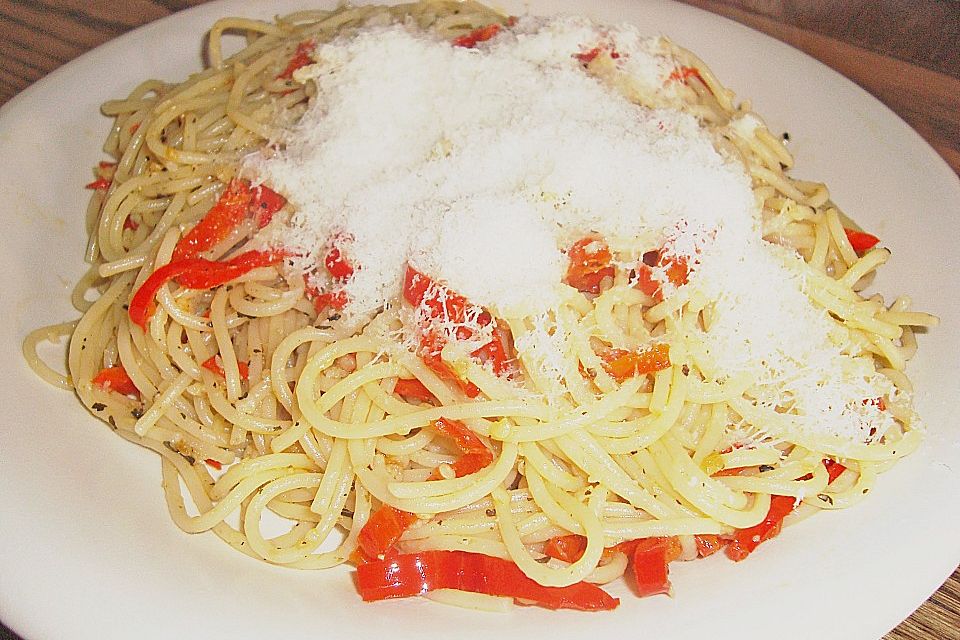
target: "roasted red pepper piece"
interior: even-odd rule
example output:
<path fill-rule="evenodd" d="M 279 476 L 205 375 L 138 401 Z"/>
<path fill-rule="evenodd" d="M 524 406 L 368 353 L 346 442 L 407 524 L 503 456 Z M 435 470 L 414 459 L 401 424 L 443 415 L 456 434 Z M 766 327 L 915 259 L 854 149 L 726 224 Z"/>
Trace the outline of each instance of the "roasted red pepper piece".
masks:
<path fill-rule="evenodd" d="M 750 528 L 737 530 L 726 550 L 727 556 L 735 561 L 742 561 L 763 542 L 777 536 L 781 530 L 784 518 L 792 512 L 796 503 L 793 497 L 787 496 L 773 495 L 767 515 L 761 523 Z"/>
<path fill-rule="evenodd" d="M 218 375 L 222 378 L 225 378 L 225 372 L 219 355 L 215 355 L 204 361 L 201 366 Z M 238 361 L 238 365 L 239 375 L 241 380 L 247 380 L 249 376 L 249 370 L 248 363 L 242 361 Z"/>
<path fill-rule="evenodd" d="M 429 403 L 437 403 L 436 397 L 417 379 L 398 379 L 394 388 L 394 393 L 408 400 L 418 400 Z"/>
<path fill-rule="evenodd" d="M 706 85 L 698 69 L 688 66 L 682 66 L 673 71 L 668 78 L 668 81 L 678 81 L 686 83 L 689 78 L 694 77 L 698 79 L 702 83 Z"/>
<path fill-rule="evenodd" d="M 373 513 L 358 535 L 358 545 L 366 561 L 381 558 L 394 547 L 406 530 L 417 521 L 416 515 L 396 508 L 385 503 Z"/>
<path fill-rule="evenodd" d="M 103 177 L 99 177 L 94 181 L 84 186 L 86 189 L 97 190 L 106 190 L 110 188 L 112 181 L 107 179 Z"/>
<path fill-rule="evenodd" d="M 353 275 L 354 269 L 347 261 L 337 247 L 332 247 L 324 260 L 324 264 L 327 270 L 334 279 L 345 279 Z"/>
<path fill-rule="evenodd" d="M 123 395 L 132 396 L 134 395 L 139 396 L 139 391 L 125 370 L 121 365 L 111 367 L 100 370 L 92 379 L 92 383 L 104 390 L 110 391 L 114 391 Z"/>
<path fill-rule="evenodd" d="M 654 250 L 644 254 L 643 259 L 638 268 L 638 280 L 637 287 L 643 292 L 659 301 L 664 299 L 662 278 L 653 278 L 654 269 L 661 270 L 665 273 L 667 281 L 675 287 L 679 287 L 687 283 L 689 275 L 689 266 L 684 259 L 677 257 L 666 257 L 663 251 Z"/>
<path fill-rule="evenodd" d="M 698 554 L 701 558 L 709 556 L 717 552 L 726 544 L 720 539 L 718 535 L 710 534 L 699 534 L 694 536 Z"/>
<path fill-rule="evenodd" d="M 881 239 L 868 233 L 848 228 L 844 228 L 845 235 L 856 253 L 861 256 L 878 244 Z"/>
<path fill-rule="evenodd" d="M 619 601 L 596 586 L 583 581 L 566 587 L 547 587 L 540 585 L 525 575 L 516 564 L 504 559 L 461 551 L 434 550 L 410 554 L 404 554 L 360 565 L 357 570 L 357 582 L 361 597 L 366 601 L 422 595 L 436 589 L 451 589 L 497 596 L 513 597 L 525 603 L 531 603 L 551 609 L 565 608 L 589 611 L 610 610 L 618 606 Z"/>
<path fill-rule="evenodd" d="M 277 79 L 291 79 L 295 71 L 311 63 L 310 53 L 314 52 L 315 44 L 311 41 L 304 41 L 299 43 L 294 54 L 289 61 L 287 66 L 281 73 L 277 75 Z"/>
<path fill-rule="evenodd" d="M 477 28 L 466 34 L 454 38 L 452 42 L 453 46 L 468 48 L 474 48 L 480 42 L 489 40 L 499 33 L 501 25 L 497 23 L 494 23 Z"/>
<path fill-rule="evenodd" d="M 575 534 L 552 537 L 544 546 L 544 554 L 550 557 L 569 563 L 573 563 L 579 560 L 583 555 L 586 549 L 587 540 L 584 536 Z"/>
<path fill-rule="evenodd" d="M 637 375 L 643 375 L 656 372 L 672 366 L 669 355 L 669 345 L 665 343 L 657 343 L 639 352 L 633 352 L 620 349 L 609 349 L 601 353 L 602 365 L 606 372 L 619 382 L 622 382 Z"/>
<path fill-rule="evenodd" d="M 846 469 L 846 467 L 837 461 L 830 459 L 824 459 L 823 463 L 828 473 L 828 484 L 832 484 Z"/>
<path fill-rule="evenodd" d="M 282 260 L 284 253 L 279 251 L 248 251 L 227 261 L 219 262 L 199 258 L 187 259 L 169 263 L 155 270 L 134 294 L 130 302 L 128 313 L 131 321 L 144 329 L 155 308 L 154 299 L 160 288 L 174 279 L 182 286 L 192 289 L 209 289 L 223 284 L 241 276 L 256 268 L 273 265 Z"/>
<path fill-rule="evenodd" d="M 675 558 L 670 556 L 679 556 L 678 542 L 671 538 L 645 538 L 637 541 L 632 553 L 632 565 L 635 587 L 639 596 L 643 597 L 660 594 L 669 594 L 671 590 L 669 575 L 668 563 Z"/>
<path fill-rule="evenodd" d="M 429 320 L 436 318 L 446 318 L 456 323 L 462 323 L 472 316 L 480 327 L 489 325 L 493 320 L 489 313 L 468 301 L 465 297 L 437 284 L 428 276 L 408 265 L 405 272 L 402 291 L 404 299 L 413 306 L 423 308 L 427 311 L 422 332 L 418 353 L 425 364 L 438 374 L 441 378 L 455 382 L 468 397 L 476 397 L 480 390 L 472 383 L 464 381 L 441 359 L 440 354 L 446 343 L 446 337 L 428 328 Z M 492 340 L 470 354 L 478 359 L 490 362 L 494 372 L 500 375 L 508 371 L 508 360 L 503 343 L 505 335 L 498 327 L 494 327 Z M 466 327 L 460 327 L 455 336 L 460 339 L 469 339 L 473 333 Z"/>
<path fill-rule="evenodd" d="M 583 238 L 574 244 L 568 251 L 569 264 L 566 274 L 566 283 L 584 293 L 599 294 L 601 281 L 605 278 L 614 276 L 615 270 L 611 263 L 612 255 L 606 243 L 599 239 L 593 238 Z"/>
<path fill-rule="evenodd" d="M 264 185 L 259 185 L 252 188 L 252 198 L 249 207 L 249 212 L 252 213 L 253 217 L 258 229 L 261 229 L 270 223 L 274 214 L 278 211 L 283 208 L 287 201 L 284 197 Z"/>
<path fill-rule="evenodd" d="M 230 182 L 218 200 L 205 215 L 177 244 L 172 255 L 171 262 L 200 257 L 202 253 L 211 249 L 224 240 L 249 216 L 253 217 L 259 228 L 268 224 L 274 213 L 284 206 L 286 201 L 283 197 L 262 185 L 252 188 L 247 181 L 236 179 Z"/>

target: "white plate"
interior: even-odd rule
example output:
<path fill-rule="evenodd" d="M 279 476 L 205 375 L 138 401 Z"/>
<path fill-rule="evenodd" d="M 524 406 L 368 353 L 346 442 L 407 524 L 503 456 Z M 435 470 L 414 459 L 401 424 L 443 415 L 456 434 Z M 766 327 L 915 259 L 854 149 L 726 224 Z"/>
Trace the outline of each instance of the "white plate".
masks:
<path fill-rule="evenodd" d="M 34 327 L 76 316 L 67 301 L 70 288 L 82 271 L 84 189 L 109 122 L 97 112 L 101 101 L 123 95 L 143 78 L 181 79 L 198 66 L 201 36 L 216 18 L 230 14 L 264 16 L 309 4 L 309 0 L 286 0 L 263 6 L 253 0 L 209 4 L 141 28 L 84 56 L 45 78 L 0 110 L 0 200 L 3 210 L 0 294 L 6 319 L 0 328 L 0 360 L 7 363 L 0 392 L 0 618 L 25 637 L 251 638 L 360 636 L 398 638 L 443 632 L 466 638 L 548 633 L 554 638 L 601 637 L 696 638 L 708 637 L 877 638 L 911 613 L 960 562 L 960 462 L 955 403 L 960 399 L 957 262 L 960 184 L 946 164 L 896 116 L 855 85 L 796 50 L 736 24 L 689 7 L 661 2 L 530 2 L 531 12 L 585 12 L 605 21 L 633 21 L 652 34 L 662 32 L 703 56 L 726 84 L 753 102 L 774 131 L 789 130 L 800 176 L 826 179 L 838 203 L 893 249 L 893 259 L 880 278 L 884 292 L 911 292 L 918 307 L 941 315 L 943 326 L 922 337 L 920 354 L 910 367 L 930 433 L 921 449 L 881 478 L 872 497 L 850 510 L 819 515 L 792 528 L 744 562 L 736 565 L 721 557 L 673 566 L 676 597 L 636 600 L 622 583 L 611 590 L 623 600 L 614 613 L 589 614 L 522 608 L 510 614 L 481 614 L 416 600 L 364 605 L 356 595 L 348 569 L 306 573 L 269 566 L 236 554 L 211 535 L 188 536 L 176 528 L 167 515 L 161 492 L 158 458 L 123 441 L 85 411 L 73 396 L 50 388 L 33 376 L 20 355 L 20 340 Z M 506 8 L 522 12 L 525 5 L 509 2 Z"/>

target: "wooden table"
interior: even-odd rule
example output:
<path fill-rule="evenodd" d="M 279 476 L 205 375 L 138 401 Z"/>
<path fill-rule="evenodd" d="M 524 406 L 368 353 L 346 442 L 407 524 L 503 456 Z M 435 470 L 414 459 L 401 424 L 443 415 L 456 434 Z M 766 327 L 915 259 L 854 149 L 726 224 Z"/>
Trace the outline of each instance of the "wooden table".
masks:
<path fill-rule="evenodd" d="M 814 56 L 870 91 L 914 127 L 960 175 L 960 3 L 949 0 L 808 0 L 801 2 L 785 0 L 684 0 L 690 4 L 724 15 L 786 42 Z M 22 89 L 71 59 L 133 28 L 206 0 L 128 0 L 121 2 L 102 0 L 0 0 L 0 105 L 6 102 Z M 934 595 L 905 621 L 887 635 L 885 640 L 960 640 L 960 568 Z M 13 636 L 7 628 L 0 627 L 0 637 Z"/>

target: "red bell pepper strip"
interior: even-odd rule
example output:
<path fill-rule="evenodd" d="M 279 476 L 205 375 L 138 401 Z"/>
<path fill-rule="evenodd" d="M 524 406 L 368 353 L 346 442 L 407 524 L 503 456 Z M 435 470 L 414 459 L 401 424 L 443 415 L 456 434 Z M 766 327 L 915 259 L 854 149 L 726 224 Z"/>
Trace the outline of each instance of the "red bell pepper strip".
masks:
<path fill-rule="evenodd" d="M 568 251 L 569 264 L 566 274 L 566 283 L 584 293 L 599 294 L 601 281 L 605 278 L 614 276 L 615 270 L 611 263 L 612 255 L 606 243 L 599 239 L 587 237 L 577 241 Z"/>
<path fill-rule="evenodd" d="M 652 373 L 665 369 L 671 366 L 669 354 L 669 345 L 665 343 L 657 343 L 639 352 L 632 352 L 620 349 L 609 349 L 600 354 L 603 361 L 602 365 L 605 371 L 620 383 L 634 376 Z"/>
<path fill-rule="evenodd" d="M 795 498 L 788 496 L 773 495 L 767 515 L 761 523 L 750 528 L 737 530 L 726 550 L 727 557 L 735 561 L 742 561 L 763 542 L 777 536 L 781 531 L 784 518 L 792 512 L 796 503 Z"/>
<path fill-rule="evenodd" d="M 199 222 L 177 242 L 170 262 L 201 257 L 202 253 L 211 249 L 224 240 L 249 216 L 253 217 L 259 228 L 268 224 L 274 213 L 284 206 L 286 201 L 283 197 L 262 185 L 252 188 L 247 181 L 236 179 L 230 182 L 218 200 Z"/>
<path fill-rule="evenodd" d="M 201 366 L 218 375 L 222 378 L 225 378 L 225 372 L 219 355 L 215 355 L 210 357 L 201 364 Z M 238 365 L 239 375 L 241 380 L 247 380 L 249 376 L 249 368 L 248 363 L 242 361 L 238 361 Z"/>
<path fill-rule="evenodd" d="M 362 562 L 384 557 L 400 539 L 403 534 L 417 519 L 415 515 L 383 504 L 371 517 L 361 530 L 358 539 L 359 548 L 362 553 L 361 557 L 355 559 Z M 453 440 L 454 444 L 464 455 L 451 465 L 456 477 L 462 477 L 476 472 L 492 463 L 494 454 L 483 444 L 482 440 L 461 421 L 440 417 L 432 423 L 438 433 Z M 429 477 L 430 480 L 443 479 L 437 468 Z"/>
<path fill-rule="evenodd" d="M 844 229 L 845 234 L 852 247 L 859 257 L 861 256 L 878 244 L 881 239 L 868 233 L 847 228 Z"/>
<path fill-rule="evenodd" d="M 295 71 L 311 63 L 310 53 L 314 52 L 315 44 L 310 40 L 299 43 L 295 52 L 289 61 L 287 66 L 281 73 L 276 76 L 277 79 L 291 79 Z"/>
<path fill-rule="evenodd" d="M 669 579 L 669 562 L 679 557 L 681 549 L 678 541 L 674 538 L 655 537 L 638 540 L 633 550 L 632 559 L 632 567 L 637 594 L 642 597 L 660 594 L 668 594 L 672 591 Z"/>
<path fill-rule="evenodd" d="M 417 379 L 401 379 L 397 380 L 396 384 L 394 388 L 394 393 L 408 400 L 417 400 L 428 403 L 437 403 L 436 397 Z"/>
<path fill-rule="evenodd" d="M 209 289 L 223 284 L 241 276 L 256 268 L 273 265 L 282 260 L 284 253 L 280 251 L 249 251 L 223 262 L 219 262 L 198 258 L 186 259 L 169 263 L 155 270 L 134 294 L 130 302 L 128 313 L 131 320 L 146 331 L 146 325 L 155 308 L 154 299 L 161 287 L 175 279 L 181 286 L 192 289 Z"/>
<path fill-rule="evenodd" d="M 489 40 L 499 33 L 501 25 L 497 23 L 491 23 L 491 24 L 480 27 L 466 34 L 454 38 L 452 42 L 453 46 L 467 48 L 474 48 L 478 43 Z"/>
<path fill-rule="evenodd" d="M 357 570 L 357 582 L 362 600 L 371 601 L 421 595 L 436 589 L 451 589 L 497 596 L 512 597 L 521 601 L 553 609 L 567 608 L 587 611 L 612 610 L 620 602 L 593 584 L 581 582 L 565 587 L 547 587 L 540 585 L 524 574 L 514 562 L 494 557 L 461 551 L 434 550 L 394 556 L 383 560 L 360 565 Z"/>
<path fill-rule="evenodd" d="M 121 364 L 108 368 L 101 369 L 92 379 L 92 383 L 104 390 L 117 392 L 123 395 L 130 396 L 139 396 L 139 391 Z"/>
<path fill-rule="evenodd" d="M 340 250 L 336 247 L 332 247 L 330 251 L 327 255 L 324 261 L 325 267 L 333 278 L 341 280 L 349 277 L 353 275 L 354 271 L 353 267 L 346 261 Z"/>

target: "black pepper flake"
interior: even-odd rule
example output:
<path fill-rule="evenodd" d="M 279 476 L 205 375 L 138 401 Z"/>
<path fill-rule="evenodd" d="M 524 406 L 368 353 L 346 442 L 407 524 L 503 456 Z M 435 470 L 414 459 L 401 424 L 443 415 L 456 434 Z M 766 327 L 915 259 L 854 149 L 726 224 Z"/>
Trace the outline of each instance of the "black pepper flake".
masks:
<path fill-rule="evenodd" d="M 196 461 L 195 457 L 179 452 L 182 457 L 191 465 L 194 465 Z"/>
<path fill-rule="evenodd" d="M 144 411 L 142 407 L 138 407 L 131 410 L 131 414 L 135 419 L 139 419 L 140 418 L 144 415 Z"/>
<path fill-rule="evenodd" d="M 541 564 L 545 564 L 549 561 L 549 557 L 547 556 L 543 556 L 545 557 L 535 559 L 535 561 Z"/>
<path fill-rule="evenodd" d="M 765 464 L 759 466 L 759 471 L 761 472 L 765 472 L 774 470 L 774 467 L 770 465 L 765 465 Z"/>
<path fill-rule="evenodd" d="M 683 365 L 682 366 L 682 373 L 684 376 L 688 376 L 690 372 L 689 366 L 685 364 Z"/>
<path fill-rule="evenodd" d="M 327 320 L 332 321 L 336 321 L 342 318 L 341 314 L 335 314 L 328 316 Z"/>
<path fill-rule="evenodd" d="M 487 509 L 486 508 L 485 513 L 488 517 L 493 517 L 497 514 L 496 513 L 495 509 Z"/>
<path fill-rule="evenodd" d="M 782 139 L 785 141 L 790 141 L 790 135 L 788 132 L 784 131 L 782 134 Z"/>
<path fill-rule="evenodd" d="M 108 415 L 108 423 L 113 430 L 115 431 L 118 429 L 114 416 L 110 415 L 109 417 Z"/>
<path fill-rule="evenodd" d="M 179 452 L 176 448 L 171 441 L 163 441 L 163 445 L 171 451 L 179 454 Z"/>
<path fill-rule="evenodd" d="M 342 509 L 341 514 L 343 516 L 352 518 L 353 516 L 354 518 L 354 512 L 348 509 Z"/>
<path fill-rule="evenodd" d="M 90 406 L 93 410 L 98 412 L 104 410 L 106 407 L 105 403 L 97 402 Z"/>
<path fill-rule="evenodd" d="M 820 500 L 829 504 L 834 505 L 833 498 L 827 494 L 822 493 L 817 496 Z"/>

